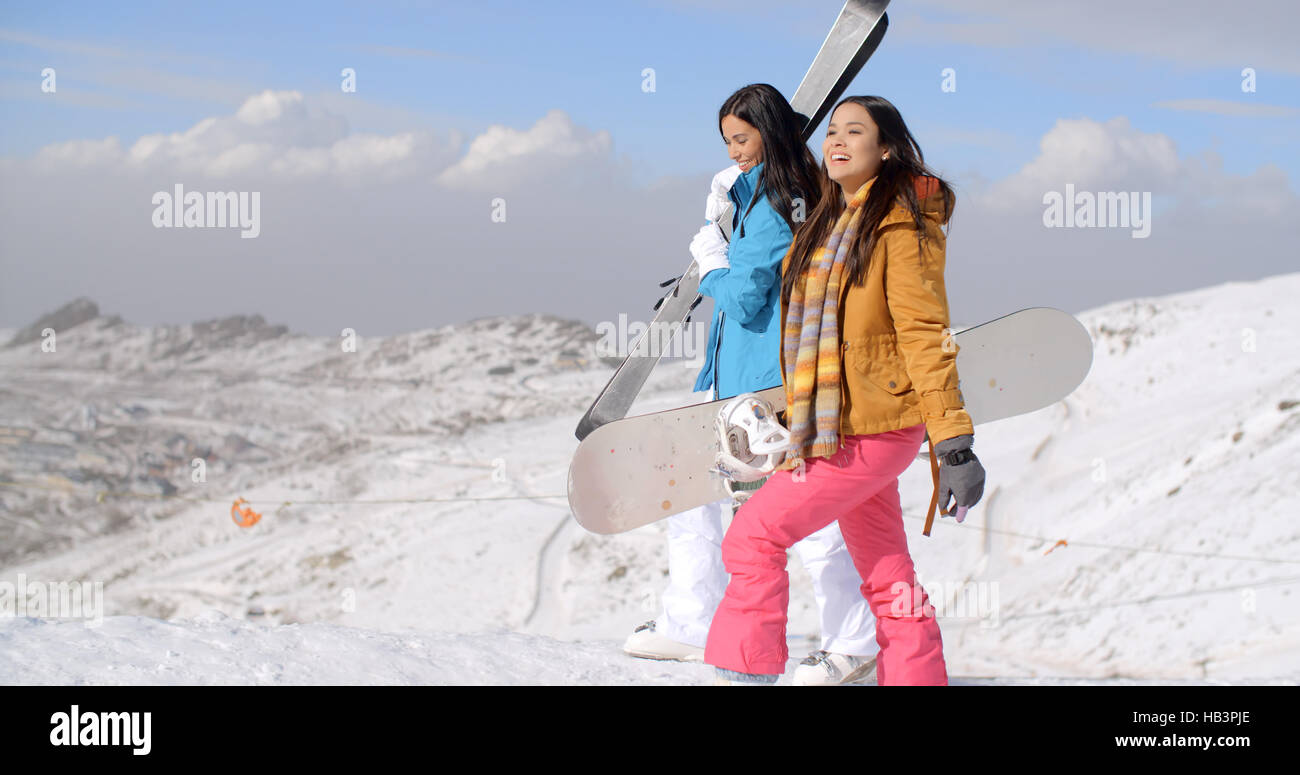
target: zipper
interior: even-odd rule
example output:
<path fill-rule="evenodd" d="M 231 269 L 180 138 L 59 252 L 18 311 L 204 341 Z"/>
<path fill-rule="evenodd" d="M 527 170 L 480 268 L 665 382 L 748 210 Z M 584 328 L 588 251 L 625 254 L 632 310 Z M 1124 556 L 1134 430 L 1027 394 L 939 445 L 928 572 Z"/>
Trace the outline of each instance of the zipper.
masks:
<path fill-rule="evenodd" d="M 728 197 L 733 203 L 734 208 L 732 237 L 731 242 L 743 238 L 744 218 L 748 215 L 748 211 L 742 212 L 742 206 L 739 195 L 734 195 L 734 190 L 728 190 Z M 719 320 L 718 339 L 714 353 L 714 375 L 713 382 L 715 394 L 715 399 L 721 399 L 719 379 L 720 354 L 725 326 L 725 311 L 718 310 Z M 751 195 L 750 209 L 752 209 L 754 197 Z"/>
<path fill-rule="evenodd" d="M 719 320 L 718 339 L 714 354 L 714 363 L 715 367 L 713 384 L 716 398 L 721 398 L 721 394 L 719 382 L 720 353 L 725 325 L 725 312 L 719 309 Z"/>

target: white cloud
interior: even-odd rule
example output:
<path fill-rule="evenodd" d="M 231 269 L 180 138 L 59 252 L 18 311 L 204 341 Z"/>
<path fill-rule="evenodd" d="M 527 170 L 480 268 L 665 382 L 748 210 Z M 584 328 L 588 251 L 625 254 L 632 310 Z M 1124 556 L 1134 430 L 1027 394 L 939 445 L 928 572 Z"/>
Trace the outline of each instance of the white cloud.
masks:
<path fill-rule="evenodd" d="M 18 324 L 81 293 L 92 293 L 103 307 L 136 320 L 188 320 L 246 309 L 272 314 L 302 330 L 338 332 L 344 325 L 396 331 L 492 314 L 538 310 L 602 321 L 650 309 L 658 281 L 686 264 L 689 237 L 698 226 L 697 197 L 713 171 L 637 187 L 628 166 L 613 155 L 611 134 L 578 125 L 555 109 L 527 128 L 491 126 L 466 145 L 460 133 L 409 129 L 409 121 L 383 133 L 353 132 L 329 101 L 290 92 L 262 92 L 224 115 L 208 117 L 181 131 L 148 134 L 125 147 L 116 136 L 54 144 L 27 160 L 0 160 L 1 304 Z M 1297 200 L 1283 171 L 1267 166 L 1247 175 L 1229 173 L 1216 153 L 1182 157 L 1170 137 L 1136 128 L 1126 118 L 1103 120 L 1062 118 L 1041 139 L 1038 155 L 1015 174 L 990 184 L 965 174 L 954 180 L 962 194 L 949 244 L 950 291 L 956 321 L 971 323 L 1035 303 L 1075 309 L 1127 296 L 1151 294 L 1276 273 L 1295 260 L 1278 247 L 1300 242 Z M 239 179 L 225 187 L 261 191 L 266 227 L 255 241 L 217 231 L 159 230 L 151 224 L 152 194 L 179 181 L 190 191 L 205 188 L 204 175 Z M 1042 195 L 1072 182 L 1081 190 L 1151 190 L 1163 198 L 1150 239 L 1132 239 L 1126 230 L 1044 229 Z M 509 220 L 493 221 L 492 197 L 509 198 Z M 240 307 L 231 307 L 231 284 L 241 286 Z"/>
<path fill-rule="evenodd" d="M 243 143 L 222 151 L 206 163 L 203 172 L 216 177 L 228 177 L 245 171 L 263 169 L 270 163 L 274 150 L 268 143 Z"/>
<path fill-rule="evenodd" d="M 607 131 L 592 131 L 578 126 L 562 111 L 553 109 L 526 130 L 494 125 L 473 139 L 463 156 L 464 135 L 452 130 L 439 137 L 428 131 L 408 131 L 392 134 L 350 133 L 346 119 L 295 92 L 267 91 L 248 97 L 232 115 L 204 118 L 183 131 L 143 135 L 124 151 L 117 137 L 59 143 L 42 148 L 36 156 L 41 166 L 71 169 L 105 167 L 157 173 L 198 174 L 221 178 L 256 175 L 293 179 L 327 176 L 356 180 L 369 176 L 429 178 L 456 189 L 499 190 L 527 182 L 538 183 L 566 170 L 580 179 L 588 167 L 600 168 L 611 164 L 612 139 Z"/>
<path fill-rule="evenodd" d="M 124 153 L 117 136 L 111 136 L 100 140 L 75 140 L 52 144 L 42 148 L 37 152 L 34 162 L 40 167 L 62 166 L 67 167 L 88 167 L 118 162 L 124 160 Z"/>
<path fill-rule="evenodd" d="M 337 332 L 343 327 L 392 332 L 492 315 L 536 311 L 604 321 L 632 309 L 650 309 L 659 280 L 686 265 L 689 239 L 698 226 L 694 192 L 707 187 L 710 171 L 649 188 L 636 186 L 632 167 L 613 156 L 610 133 L 578 126 L 562 111 L 551 111 L 529 127 L 494 126 L 471 139 L 449 127 L 433 131 L 417 116 L 394 115 L 383 132 L 353 132 L 332 106 L 347 102 L 289 92 L 265 92 L 174 132 L 154 132 L 124 145 L 117 136 L 55 144 L 26 159 L 0 159 L 0 308 L 11 320 L 24 322 L 80 293 L 91 295 L 106 309 L 138 322 L 185 321 L 251 309 L 304 330 Z M 156 229 L 153 196 L 180 183 L 186 191 L 259 191 L 262 228 L 258 239 L 242 239 L 230 229 Z M 508 219 L 499 220 L 493 200 L 499 196 L 509 201 Z"/>
<path fill-rule="evenodd" d="M 235 118 L 243 123 L 255 126 L 264 125 L 281 118 L 287 111 L 292 110 L 298 115 L 302 115 L 303 97 L 299 92 L 274 92 L 267 90 L 246 100 L 236 113 Z"/>
<path fill-rule="evenodd" d="M 489 189 L 529 180 L 537 180 L 561 167 L 587 159 L 608 157 L 612 147 L 612 138 L 606 130 L 591 132 L 575 125 L 563 111 L 554 108 L 527 130 L 522 131 L 494 124 L 473 140 L 464 158 L 441 174 L 438 180 L 450 186 Z"/>
<path fill-rule="evenodd" d="M 1296 217 L 1298 200 L 1284 171 L 1273 165 L 1264 165 L 1248 175 L 1225 172 L 1221 157 L 1211 150 L 1195 156 L 1180 156 L 1174 141 L 1165 134 L 1142 132 L 1121 116 L 1102 122 L 1091 119 L 1061 119 L 1041 138 L 1039 154 L 1019 171 L 982 189 L 972 200 L 979 206 L 1000 213 L 1042 211 L 1044 194 L 1072 184 L 1076 191 L 1148 192 L 1166 199 L 1172 206 L 1214 207 L 1226 217 L 1239 217 L 1249 212 L 1262 217 Z"/>
<path fill-rule="evenodd" d="M 972 186 L 969 179 L 957 180 L 960 190 L 972 192 L 958 201 L 948 242 L 947 284 L 956 320 L 975 323 L 1002 312 L 1039 304 L 1074 311 L 1126 297 L 1172 293 L 1234 280 L 1251 280 L 1296 269 L 1294 257 L 1284 247 L 1300 241 L 1300 202 L 1284 170 L 1268 164 L 1246 174 L 1228 170 L 1217 152 L 1180 155 L 1174 141 L 1164 134 L 1140 130 L 1123 117 L 1108 120 L 1060 119 L 1041 139 L 1038 155 L 1015 173 L 985 186 Z M 1079 193 L 1151 192 L 1150 207 L 1140 197 L 1144 226 L 1101 227 L 1049 227 L 1044 220 L 1047 192 L 1065 193 L 1069 184 Z"/>
<path fill-rule="evenodd" d="M 271 170 L 298 176 L 320 174 L 333 170 L 348 172 L 362 172 L 369 168 L 412 158 L 415 145 L 415 134 L 409 133 L 400 137 L 352 136 L 323 148 L 292 148 L 281 158 L 276 160 L 271 166 Z"/>
<path fill-rule="evenodd" d="M 184 132 L 144 136 L 132 147 L 131 156 L 136 163 L 146 164 L 152 161 L 172 161 L 187 171 L 199 170 L 213 174 L 232 174 L 257 170 L 254 165 L 268 164 L 293 148 L 327 147 L 347 137 L 348 128 L 346 120 L 306 101 L 301 93 L 293 91 L 275 92 L 268 90 L 246 99 L 232 116 L 206 118 Z M 263 151 L 253 154 L 245 146 L 263 146 Z"/>
<path fill-rule="evenodd" d="M 34 161 L 43 169 L 115 168 L 120 171 L 208 175 L 218 178 L 240 175 L 265 174 L 294 179 L 317 176 L 355 177 L 369 175 L 435 175 L 456 160 L 463 136 L 453 131 L 441 140 L 428 132 L 405 132 L 388 136 L 348 132 L 346 119 L 307 101 L 301 93 L 265 91 L 246 99 L 233 115 L 204 118 L 181 132 L 145 134 L 124 150 L 116 136 L 98 140 L 77 140 L 49 145 L 39 150 Z"/>
<path fill-rule="evenodd" d="M 1300 108 L 1288 106 L 1249 103 L 1215 99 L 1182 99 L 1178 100 L 1166 100 L 1153 103 L 1153 107 L 1188 112 L 1200 112 L 1231 116 L 1276 117 L 1287 117 L 1300 115 Z"/>
<path fill-rule="evenodd" d="M 1015 174 L 994 184 L 988 192 L 987 200 L 991 205 L 1012 208 L 1029 203 L 1040 205 L 1045 191 L 1060 191 L 1067 182 L 1080 189 L 1160 191 L 1168 188 L 1183 168 L 1174 143 L 1168 136 L 1158 133 L 1146 133 L 1134 128 L 1125 117 L 1117 117 L 1103 123 L 1090 119 L 1061 119 L 1041 138 L 1039 155 Z"/>

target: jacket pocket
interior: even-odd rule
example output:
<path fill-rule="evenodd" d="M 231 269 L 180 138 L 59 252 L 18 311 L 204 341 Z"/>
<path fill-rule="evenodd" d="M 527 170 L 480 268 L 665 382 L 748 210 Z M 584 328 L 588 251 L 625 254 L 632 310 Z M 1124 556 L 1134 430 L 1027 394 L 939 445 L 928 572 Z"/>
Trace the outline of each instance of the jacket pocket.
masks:
<path fill-rule="evenodd" d="M 900 395 L 912 389 L 912 383 L 901 357 L 897 353 L 895 341 L 892 335 L 881 335 L 853 340 L 844 344 L 844 354 L 846 359 L 856 373 L 864 377 L 882 390 L 892 395 Z"/>

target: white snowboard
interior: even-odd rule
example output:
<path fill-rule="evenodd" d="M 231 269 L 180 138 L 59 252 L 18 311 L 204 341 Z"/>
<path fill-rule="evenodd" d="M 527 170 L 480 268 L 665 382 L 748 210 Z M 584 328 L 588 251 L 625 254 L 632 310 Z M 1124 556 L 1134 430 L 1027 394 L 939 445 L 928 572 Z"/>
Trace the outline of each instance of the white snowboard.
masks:
<path fill-rule="evenodd" d="M 692 508 L 729 497 L 723 480 L 708 472 L 719 449 L 713 423 L 725 400 L 617 420 L 594 429 L 579 445 L 568 472 L 568 498 L 573 515 L 586 530 L 601 534 L 622 533 Z M 1052 308 L 1029 308 L 956 333 L 958 349 L 957 365 L 965 407 L 976 425 L 1039 410 L 1066 397 L 1085 379 L 1092 362 L 1092 340 L 1084 326 L 1069 314 Z M 785 407 L 784 389 L 778 386 L 759 392 L 779 412 Z"/>

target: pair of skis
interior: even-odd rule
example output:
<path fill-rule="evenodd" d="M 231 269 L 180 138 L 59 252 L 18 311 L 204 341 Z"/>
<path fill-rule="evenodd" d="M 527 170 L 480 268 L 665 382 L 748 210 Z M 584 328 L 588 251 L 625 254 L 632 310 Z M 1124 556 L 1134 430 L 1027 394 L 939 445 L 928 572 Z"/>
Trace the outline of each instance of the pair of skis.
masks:
<path fill-rule="evenodd" d="M 791 101 L 793 111 L 807 119 L 801 135 L 806 143 L 851 82 L 877 48 L 889 24 L 885 11 L 889 0 L 848 0 Z M 597 428 L 625 417 L 659 359 L 659 355 L 643 354 L 639 340 L 582 417 L 575 433 L 581 441 Z M 668 339 L 677 335 L 698 299 L 701 279 L 697 264 L 693 260 L 670 292 L 661 301 L 656 315 L 643 337 L 660 334 L 667 326 Z M 653 347 L 644 352 L 658 352 Z"/>

